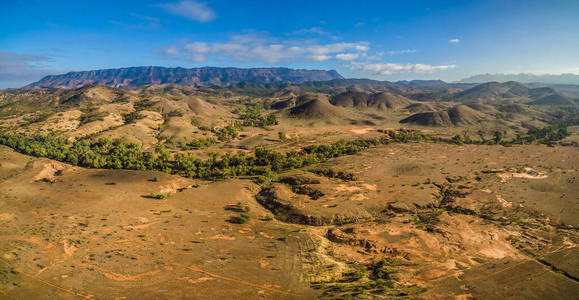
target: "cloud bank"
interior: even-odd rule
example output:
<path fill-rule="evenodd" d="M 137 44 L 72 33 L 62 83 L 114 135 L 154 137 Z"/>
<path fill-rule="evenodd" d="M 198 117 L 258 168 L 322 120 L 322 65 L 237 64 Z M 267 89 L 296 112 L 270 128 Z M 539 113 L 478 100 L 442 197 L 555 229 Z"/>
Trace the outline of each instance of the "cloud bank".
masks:
<path fill-rule="evenodd" d="M 197 62 L 204 62 L 212 58 L 219 60 L 231 60 L 237 62 L 262 62 L 270 64 L 284 62 L 307 61 L 325 61 L 333 59 L 345 61 L 353 60 L 362 56 L 370 49 L 368 43 L 362 42 L 338 43 L 308 43 L 304 41 L 293 40 L 281 41 L 273 41 L 269 38 L 252 35 L 242 35 L 232 37 L 229 41 L 225 42 L 205 43 L 207 42 L 194 42 L 186 44 L 181 47 L 173 46 L 165 47 L 163 51 L 166 56 L 184 59 Z"/>
<path fill-rule="evenodd" d="M 455 65 L 442 65 L 414 64 L 382 63 L 359 63 L 353 62 L 350 67 L 354 70 L 357 70 L 374 75 L 390 75 L 404 73 L 430 74 L 438 71 L 442 71 L 452 69 L 456 67 Z"/>
<path fill-rule="evenodd" d="M 44 56 L 26 54 L 22 54 L 0 50 L 0 88 L 9 88 L 20 87 L 37 80 L 46 75 L 55 73 L 57 72 L 45 69 L 42 64 L 50 59 Z"/>

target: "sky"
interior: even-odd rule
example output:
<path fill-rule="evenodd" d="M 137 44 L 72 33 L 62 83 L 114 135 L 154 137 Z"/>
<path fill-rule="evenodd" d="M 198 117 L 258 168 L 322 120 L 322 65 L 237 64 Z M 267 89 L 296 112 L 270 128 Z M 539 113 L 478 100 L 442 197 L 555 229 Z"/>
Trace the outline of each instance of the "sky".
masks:
<path fill-rule="evenodd" d="M 334 69 L 347 78 L 368 78 L 391 81 L 409 79 L 438 79 L 453 81 L 481 73 L 529 73 L 542 74 L 579 73 L 579 0 L 529 0 L 433 1 L 297 0 L 285 1 L 229 0 L 137 1 L 109 0 L 89 1 L 34 1 L 0 0 L 0 88 L 20 87 L 46 75 L 88 70 L 137 66 L 194 67 L 211 66 L 226 67 L 283 67 L 313 69 Z"/>

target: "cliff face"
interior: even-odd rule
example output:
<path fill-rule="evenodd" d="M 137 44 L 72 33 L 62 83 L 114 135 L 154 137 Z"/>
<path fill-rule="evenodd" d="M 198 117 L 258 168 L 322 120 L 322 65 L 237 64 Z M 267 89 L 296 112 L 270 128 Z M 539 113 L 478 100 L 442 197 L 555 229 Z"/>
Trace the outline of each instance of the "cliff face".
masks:
<path fill-rule="evenodd" d="M 241 82 L 268 83 L 280 82 L 297 83 L 309 81 L 323 81 L 344 78 L 335 71 L 295 69 L 283 68 L 254 68 L 248 69 L 207 67 L 186 69 L 186 68 L 144 67 L 130 67 L 132 68 L 109 69 L 75 72 L 58 75 L 50 75 L 43 78 L 39 81 L 26 86 L 27 88 L 44 87 L 56 87 L 74 88 L 89 84 L 101 84 L 113 87 L 119 87 L 138 86 L 152 84 L 172 84 L 202 86 L 213 85 L 224 85 Z"/>

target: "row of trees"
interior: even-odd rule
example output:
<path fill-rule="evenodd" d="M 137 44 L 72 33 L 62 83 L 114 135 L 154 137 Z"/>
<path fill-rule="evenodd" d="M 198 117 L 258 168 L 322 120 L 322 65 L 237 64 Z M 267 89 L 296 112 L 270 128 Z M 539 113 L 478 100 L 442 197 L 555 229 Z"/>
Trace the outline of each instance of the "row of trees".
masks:
<path fill-rule="evenodd" d="M 279 152 L 263 147 L 258 147 L 250 154 L 243 152 L 235 154 L 229 154 L 220 155 L 214 152 L 210 153 L 209 158 L 204 160 L 186 153 L 179 153 L 173 154 L 163 146 L 159 146 L 154 152 L 144 152 L 138 144 L 113 139 L 101 138 L 97 140 L 81 140 L 70 143 L 53 135 L 43 136 L 38 135 L 32 136 L 0 131 L 0 144 L 8 146 L 24 154 L 53 159 L 85 167 L 96 168 L 144 170 L 156 170 L 192 178 L 203 178 L 208 179 L 241 176 L 269 175 L 273 172 L 278 172 L 289 169 L 300 168 L 340 156 L 355 154 L 362 150 L 375 146 L 396 142 L 427 141 L 438 140 L 414 130 L 402 130 L 398 131 L 383 131 L 384 135 L 374 138 L 349 141 L 341 141 L 327 145 L 310 145 L 298 151 L 294 150 L 284 153 Z M 551 131 L 547 130 L 547 134 L 540 130 L 539 136 L 549 135 Z"/>
<path fill-rule="evenodd" d="M 505 140 L 504 137 L 503 132 L 499 131 L 494 131 L 491 139 L 486 139 L 481 135 L 481 140 L 473 140 L 466 132 L 462 135 L 455 135 L 451 140 L 452 143 L 459 144 L 479 144 L 494 145 L 499 144 L 505 146 L 516 144 L 534 144 L 532 143 L 546 144 L 561 140 L 568 136 L 569 133 L 566 125 L 558 123 L 560 124 L 551 125 L 541 128 L 533 127 L 529 128 L 526 134 L 518 134 L 513 138 L 509 140 Z"/>
<path fill-rule="evenodd" d="M 225 178 L 237 176 L 247 176 L 262 175 L 289 169 L 298 168 L 326 160 L 335 157 L 357 153 L 363 149 L 382 144 L 386 144 L 392 141 L 392 137 L 401 137 L 394 133 L 377 138 L 351 141 L 347 142 L 343 141 L 328 145 L 311 145 L 299 151 L 293 150 L 284 154 L 264 147 L 257 147 L 252 154 L 244 153 L 219 155 L 213 151 L 208 159 L 203 160 L 186 153 L 179 153 L 173 154 L 163 146 L 158 147 L 155 152 L 144 152 L 138 144 L 119 140 L 113 140 L 106 138 L 101 138 L 97 140 L 81 140 L 70 143 L 53 135 L 43 136 L 39 135 L 29 136 L 21 134 L 4 132 L 0 131 L 0 143 L 28 155 L 53 159 L 84 167 L 95 168 L 144 170 L 156 170 L 193 178 Z M 409 141 L 406 137 L 396 141 Z M 423 136 L 414 134 L 414 139 Z"/>
<path fill-rule="evenodd" d="M 279 122 L 276 114 L 272 113 L 266 115 L 262 113 L 263 105 L 253 105 L 255 106 L 246 105 L 246 108 L 239 108 L 235 110 L 241 120 L 240 122 L 242 126 L 261 127 L 269 126 L 273 125 L 277 125 Z"/>

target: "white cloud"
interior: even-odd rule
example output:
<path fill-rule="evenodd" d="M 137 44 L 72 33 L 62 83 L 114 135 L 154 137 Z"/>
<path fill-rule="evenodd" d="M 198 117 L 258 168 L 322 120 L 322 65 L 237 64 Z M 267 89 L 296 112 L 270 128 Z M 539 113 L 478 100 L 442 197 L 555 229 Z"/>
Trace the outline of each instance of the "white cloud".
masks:
<path fill-rule="evenodd" d="M 406 54 L 416 53 L 418 51 L 414 49 L 406 49 L 404 50 L 390 50 L 386 52 L 389 55 Z"/>
<path fill-rule="evenodd" d="M 460 42 L 460 39 L 458 38 L 452 38 L 454 39 L 450 39 L 449 42 L 449 43 L 453 43 L 456 44 Z"/>
<path fill-rule="evenodd" d="M 174 3 L 160 4 L 162 5 L 158 5 L 163 8 L 168 12 L 172 14 L 183 16 L 189 19 L 200 22 L 207 22 L 212 20 L 216 18 L 215 12 L 203 2 L 199 2 L 194 0 L 190 0 L 188 1 L 182 1 Z"/>
<path fill-rule="evenodd" d="M 293 34 L 313 34 L 324 35 L 329 33 L 325 31 L 322 28 L 318 27 L 310 27 L 312 28 L 307 28 L 298 30 L 293 32 Z"/>
<path fill-rule="evenodd" d="M 367 24 L 364 22 L 357 22 L 354 26 L 354 27 L 359 28 L 364 26 Z"/>
<path fill-rule="evenodd" d="M 186 57 L 187 60 L 195 62 L 203 62 L 207 59 L 205 55 L 197 54 L 195 55 L 191 55 Z"/>
<path fill-rule="evenodd" d="M 331 56 L 325 55 L 311 55 L 308 57 L 310 60 L 317 61 L 323 61 L 331 59 Z"/>
<path fill-rule="evenodd" d="M 364 42 L 350 43 L 333 43 L 325 44 L 313 43 L 310 41 L 296 40 L 278 41 L 275 39 L 253 34 L 246 35 L 237 35 L 232 37 L 226 42 L 207 43 L 203 42 L 194 42 L 186 44 L 180 48 L 174 46 L 170 46 L 165 48 L 164 54 L 180 58 L 202 62 L 210 58 L 225 60 L 231 60 L 239 62 L 264 62 L 272 64 L 281 62 L 302 61 L 324 61 L 332 59 L 347 60 L 352 60 L 362 56 L 369 50 L 368 43 Z"/>
<path fill-rule="evenodd" d="M 168 46 L 170 47 L 166 47 L 163 49 L 163 53 L 167 55 L 175 55 L 180 53 L 180 49 L 178 47 L 172 46 Z"/>
<path fill-rule="evenodd" d="M 335 58 L 340 60 L 347 61 L 353 60 L 359 57 L 359 54 L 355 53 L 340 53 L 335 56 Z"/>
<path fill-rule="evenodd" d="M 356 50 L 364 52 L 369 50 L 369 47 L 365 45 L 356 45 L 355 48 Z"/>
<path fill-rule="evenodd" d="M 184 49 L 190 52 L 204 54 L 208 53 L 210 50 L 206 43 L 200 42 L 194 42 L 196 43 L 192 43 L 185 45 Z M 173 47 L 171 48 L 175 48 L 177 47 Z"/>
<path fill-rule="evenodd" d="M 401 73 L 415 73 L 426 74 L 455 68 L 455 65 L 439 65 L 437 66 L 425 64 L 411 64 L 383 63 L 352 63 L 350 68 L 375 75 L 389 75 Z"/>

